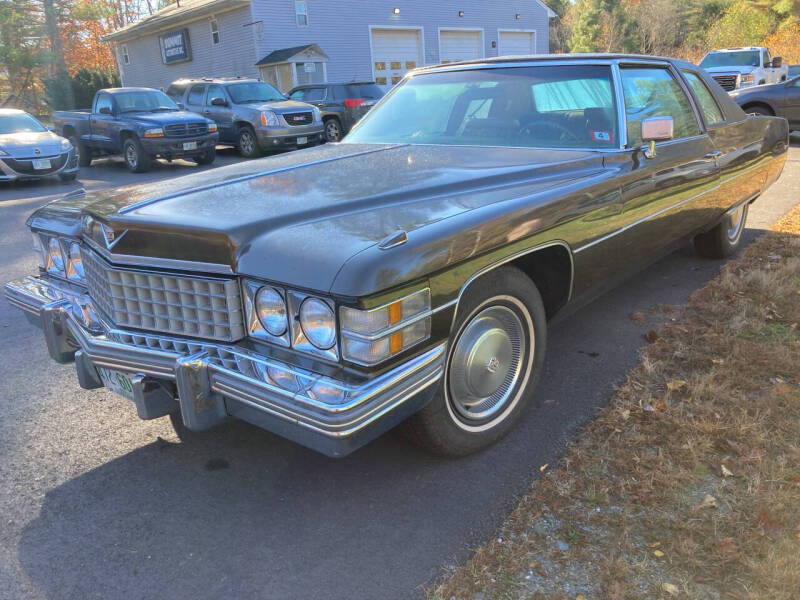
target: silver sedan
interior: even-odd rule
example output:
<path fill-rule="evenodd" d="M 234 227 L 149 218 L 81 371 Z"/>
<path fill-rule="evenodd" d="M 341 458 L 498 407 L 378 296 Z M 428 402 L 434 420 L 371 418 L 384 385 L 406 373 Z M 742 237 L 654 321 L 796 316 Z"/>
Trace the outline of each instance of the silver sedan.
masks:
<path fill-rule="evenodd" d="M 75 179 L 79 168 L 77 152 L 68 140 L 50 131 L 35 118 L 22 110 L 12 109 L 0 109 L 0 181 L 37 178 L 56 174 L 63 181 Z"/>

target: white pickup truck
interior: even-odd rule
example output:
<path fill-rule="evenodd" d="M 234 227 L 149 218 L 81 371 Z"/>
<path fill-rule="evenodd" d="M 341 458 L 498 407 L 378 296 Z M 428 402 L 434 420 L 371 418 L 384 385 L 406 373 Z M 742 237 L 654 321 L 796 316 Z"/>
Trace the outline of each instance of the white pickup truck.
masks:
<path fill-rule="evenodd" d="M 771 58 L 769 51 L 766 47 L 742 47 L 735 48 L 712 50 L 698 63 L 727 91 L 756 85 L 771 84 L 786 80 L 788 75 L 788 66 L 782 64 L 782 57 Z"/>

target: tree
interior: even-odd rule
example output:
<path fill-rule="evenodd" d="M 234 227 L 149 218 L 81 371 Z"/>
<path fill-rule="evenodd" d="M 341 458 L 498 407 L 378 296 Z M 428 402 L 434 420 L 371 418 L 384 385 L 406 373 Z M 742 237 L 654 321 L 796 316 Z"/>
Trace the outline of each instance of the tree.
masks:
<path fill-rule="evenodd" d="M 577 0 L 569 11 L 569 21 L 571 25 L 571 32 L 569 42 L 569 48 L 571 52 L 631 52 L 636 50 L 638 45 L 635 31 L 636 25 L 630 3 L 622 0 Z"/>
<path fill-rule="evenodd" d="M 643 54 L 669 55 L 673 53 L 678 43 L 682 25 L 677 6 L 673 0 L 643 0 L 636 8 L 635 17 L 638 23 L 639 52 Z"/>
<path fill-rule="evenodd" d="M 709 28 L 705 39 L 709 48 L 720 48 L 742 46 L 759 46 L 774 28 L 774 23 L 769 14 L 754 9 L 753 3 L 743 0 L 739 0 L 728 6 L 721 18 Z"/>

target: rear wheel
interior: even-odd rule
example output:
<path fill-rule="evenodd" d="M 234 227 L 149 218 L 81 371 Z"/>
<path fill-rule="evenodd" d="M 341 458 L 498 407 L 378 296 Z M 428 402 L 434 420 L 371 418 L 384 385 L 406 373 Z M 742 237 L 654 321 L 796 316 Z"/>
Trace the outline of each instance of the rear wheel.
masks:
<path fill-rule="evenodd" d="M 91 165 L 92 157 L 91 149 L 88 148 L 80 142 L 76 135 L 72 134 L 68 139 L 72 145 L 77 155 L 77 160 L 80 167 L 87 167 Z"/>
<path fill-rule="evenodd" d="M 239 151 L 242 156 L 248 158 L 254 158 L 260 156 L 260 150 L 257 138 L 253 129 L 248 126 L 242 126 L 239 130 Z"/>
<path fill-rule="evenodd" d="M 728 211 L 721 222 L 711 230 L 705 233 L 697 235 L 694 240 L 695 247 L 698 255 L 707 258 L 719 259 L 726 258 L 734 254 L 740 245 L 742 234 L 744 230 L 749 207 L 749 203 L 743 203 Z"/>
<path fill-rule="evenodd" d="M 325 121 L 325 137 L 327 142 L 336 143 L 342 138 L 342 129 L 341 124 L 337 118 L 331 117 Z"/>
<path fill-rule="evenodd" d="M 126 166 L 131 172 L 139 173 L 148 171 L 151 166 L 151 157 L 146 153 L 139 140 L 134 137 L 128 137 L 123 144 L 123 155 Z"/>
<path fill-rule="evenodd" d="M 508 432 L 518 421 L 531 397 L 541 375 L 546 343 L 546 324 L 545 311 L 539 292 L 533 283 L 524 273 L 513 267 L 501 267 L 483 277 L 462 296 L 449 346 L 442 383 L 433 400 L 403 425 L 407 433 L 414 441 L 437 453 L 448 456 L 464 456 L 493 444 Z"/>

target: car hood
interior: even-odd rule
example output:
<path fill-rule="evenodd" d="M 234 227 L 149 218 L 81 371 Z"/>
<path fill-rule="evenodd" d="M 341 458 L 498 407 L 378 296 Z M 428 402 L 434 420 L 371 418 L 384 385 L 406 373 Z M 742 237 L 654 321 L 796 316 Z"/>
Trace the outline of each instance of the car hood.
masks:
<path fill-rule="evenodd" d="M 313 107 L 307 103 L 290 100 L 280 100 L 276 101 L 263 103 L 257 103 L 241 105 L 256 111 L 270 110 L 279 114 L 283 114 L 301 111 L 309 111 Z"/>
<path fill-rule="evenodd" d="M 143 112 L 131 112 L 120 115 L 125 119 L 130 119 L 141 123 L 161 126 L 194 122 L 206 122 L 207 118 L 189 111 L 155 112 L 141 111 Z"/>
<path fill-rule="evenodd" d="M 726 75 L 747 74 L 751 73 L 755 68 L 751 66 L 727 66 L 725 67 L 716 67 L 704 68 L 709 74 L 714 75 Z"/>
<path fill-rule="evenodd" d="M 63 138 L 49 131 L 43 132 L 26 132 L 0 135 L 0 148 L 13 157 L 23 157 L 50 156 L 62 153 L 61 146 Z"/>
<path fill-rule="evenodd" d="M 110 258 L 121 255 L 211 263 L 238 273 L 302 288 L 356 296 L 376 291 L 366 273 L 343 289 L 333 289 L 334 281 L 347 260 L 399 230 L 406 231 L 410 244 L 428 225 L 486 207 L 520 199 L 603 168 L 602 153 L 526 149 L 358 144 L 335 144 L 221 168 L 178 179 L 59 200 L 34 213 L 28 224 L 37 229 L 65 228 L 75 235 L 78 218 L 112 228 L 115 240 Z M 98 226 L 84 231 L 102 250 L 106 243 Z"/>

